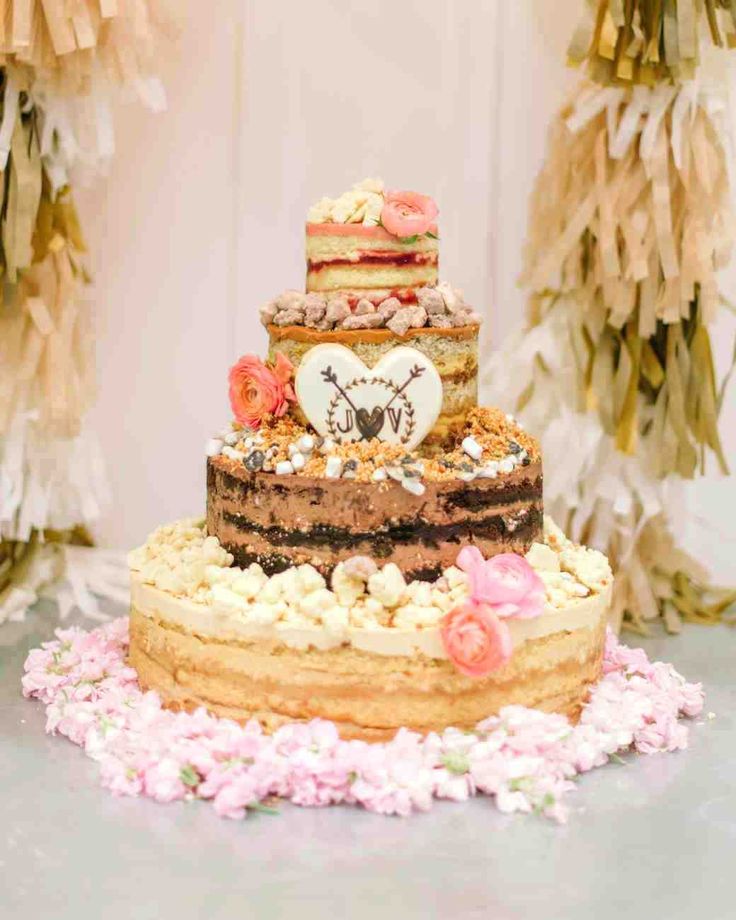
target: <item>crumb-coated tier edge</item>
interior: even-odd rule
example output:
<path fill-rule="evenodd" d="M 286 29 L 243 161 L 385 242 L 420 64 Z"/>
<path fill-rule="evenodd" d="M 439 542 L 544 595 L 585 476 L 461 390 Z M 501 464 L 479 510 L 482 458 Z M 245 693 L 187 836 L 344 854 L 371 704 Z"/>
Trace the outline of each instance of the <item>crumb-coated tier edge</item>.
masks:
<path fill-rule="evenodd" d="M 521 642 L 508 663 L 484 679 L 469 678 L 459 673 L 449 661 L 423 655 L 378 655 L 344 644 L 329 648 L 294 648 L 273 639 L 227 636 L 177 622 L 149 596 L 133 600 L 130 625 L 130 660 L 144 688 L 156 690 L 169 708 L 192 710 L 202 705 L 215 714 L 243 722 L 254 717 L 270 732 L 286 722 L 323 718 L 334 721 L 343 738 L 388 739 L 401 727 L 424 733 L 452 726 L 467 730 L 507 705 L 516 704 L 577 718 L 591 685 L 601 677 L 609 589 L 599 596 L 575 603 L 589 605 L 590 623 L 564 630 L 564 616 L 560 617 L 560 629 Z"/>
<path fill-rule="evenodd" d="M 359 554 L 396 563 L 409 579 L 435 580 L 454 561 L 461 546 L 474 543 L 487 558 L 502 552 L 524 553 L 543 536 L 542 463 L 534 462 L 496 479 L 456 480 L 425 483 L 424 495 L 411 495 L 397 481 L 372 482 L 250 472 L 240 463 L 221 455 L 207 459 L 207 528 L 242 568 L 256 561 L 269 574 L 303 563 L 313 564 L 322 574 L 329 574 L 339 562 Z"/>

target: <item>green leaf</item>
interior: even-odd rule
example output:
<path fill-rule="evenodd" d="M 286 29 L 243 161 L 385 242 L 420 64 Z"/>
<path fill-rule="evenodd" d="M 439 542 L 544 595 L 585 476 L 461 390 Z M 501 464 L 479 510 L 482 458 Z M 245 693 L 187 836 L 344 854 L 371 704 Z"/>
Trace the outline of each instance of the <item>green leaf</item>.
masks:
<path fill-rule="evenodd" d="M 275 816 L 279 816 L 280 812 L 276 809 L 266 805 L 261 802 L 256 802 L 247 806 L 248 809 L 254 812 Z"/>
<path fill-rule="evenodd" d="M 233 757 L 222 762 L 222 766 L 226 769 L 232 769 L 233 767 L 243 765 L 248 766 L 253 765 L 255 761 L 253 757 Z"/>
<path fill-rule="evenodd" d="M 191 764 L 189 764 L 181 768 L 180 773 L 180 778 L 182 782 L 185 785 L 191 788 L 196 787 L 200 782 L 200 776 Z"/>
<path fill-rule="evenodd" d="M 448 752 L 442 755 L 441 760 L 444 767 L 451 773 L 458 775 L 464 775 L 469 771 L 470 767 L 469 761 L 466 755 L 460 752 Z"/>
<path fill-rule="evenodd" d="M 104 714 L 100 714 L 98 717 L 98 727 L 102 732 L 105 737 L 111 729 L 116 728 L 115 722 L 108 717 L 108 716 Z"/>
<path fill-rule="evenodd" d="M 543 796 L 542 800 L 532 807 L 535 814 L 543 814 L 545 810 L 551 808 L 556 802 L 554 795 L 548 792 Z"/>
<path fill-rule="evenodd" d="M 412 244 L 418 241 L 418 234 L 413 235 L 408 237 L 402 237 L 404 238 L 399 237 L 399 241 L 403 244 Z"/>
<path fill-rule="evenodd" d="M 438 240 L 439 240 L 439 236 L 435 234 L 430 231 L 427 231 L 425 235 L 427 237 L 431 239 Z"/>
<path fill-rule="evenodd" d="M 508 784 L 510 791 L 514 791 L 529 792 L 532 787 L 532 778 L 529 776 L 523 776 L 510 780 L 509 784 Z"/>

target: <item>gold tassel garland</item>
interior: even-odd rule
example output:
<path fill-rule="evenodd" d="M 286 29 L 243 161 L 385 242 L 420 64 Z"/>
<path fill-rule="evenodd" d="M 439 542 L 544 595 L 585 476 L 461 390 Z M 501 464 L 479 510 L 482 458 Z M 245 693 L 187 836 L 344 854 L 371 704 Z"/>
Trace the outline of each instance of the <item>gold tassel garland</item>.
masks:
<path fill-rule="evenodd" d="M 631 524 L 634 540 L 622 540 L 618 533 L 606 548 L 616 573 L 611 614 L 612 625 L 617 628 L 623 626 L 645 636 L 649 631 L 649 627 L 661 617 L 665 629 L 671 633 L 680 633 L 683 622 L 694 622 L 710 626 L 723 621 L 736 626 L 736 618 L 727 612 L 736 600 L 736 590 L 719 588 L 712 585 L 707 571 L 689 554 L 678 547 L 664 514 L 658 515 L 639 526 L 643 510 L 638 506 L 632 513 Z"/>
<path fill-rule="evenodd" d="M 92 337 L 89 312 L 81 298 L 81 286 L 87 278 L 81 259 L 85 248 L 76 213 L 68 188 L 53 196 L 42 166 L 35 112 L 31 107 L 24 114 L 19 110 L 13 132 L 13 140 L 6 166 L 0 176 L 7 193 L 2 206 L 2 230 L 0 252 L 0 273 L 6 302 L 0 308 L 0 436 L 6 435 L 15 412 L 37 410 L 39 423 L 53 436 L 72 437 L 78 433 L 82 416 L 90 406 L 94 395 Z"/>
<path fill-rule="evenodd" d="M 573 66 L 587 62 L 587 74 L 596 82 L 608 85 L 617 83 L 653 86 L 666 82 L 681 82 L 694 79 L 700 60 L 701 44 L 708 42 L 715 46 L 733 48 L 736 44 L 736 0 L 587 0 L 585 12 L 579 23 L 568 48 L 568 60 Z"/>
<path fill-rule="evenodd" d="M 570 326 L 569 348 L 578 369 L 576 409 L 595 412 L 622 452 L 635 455 L 641 437 L 653 439 L 657 478 L 673 473 L 689 479 L 704 468 L 706 450 L 713 451 L 722 472 L 729 471 L 718 431 L 718 392 L 708 329 L 720 302 L 715 272 L 727 262 L 734 239 L 736 223 L 729 195 L 726 148 L 702 98 L 687 99 L 642 88 L 605 96 L 606 107 L 580 125 L 580 120 L 603 91 L 584 84 L 555 120 L 550 131 L 549 154 L 531 197 L 530 225 L 522 283 L 532 290 L 529 311 L 532 325 L 541 321 L 558 293 L 564 296 L 579 322 Z M 636 113 L 627 137 L 622 134 L 634 108 Z"/>
<path fill-rule="evenodd" d="M 722 302 L 716 275 L 729 261 L 736 233 L 728 170 L 731 155 L 722 95 L 711 84 L 603 86 L 585 79 L 551 124 L 547 158 L 531 195 L 529 225 L 521 283 L 529 290 L 527 342 L 529 369 L 509 408 L 549 429 L 554 451 L 574 437 L 576 424 L 595 445 L 579 470 L 580 482 L 560 481 L 544 491 L 551 511 L 576 539 L 593 544 L 610 555 L 616 574 L 612 620 L 643 633 L 653 620 L 661 620 L 668 631 L 679 631 L 682 621 L 715 622 L 725 618 L 736 593 L 711 586 L 703 568 L 677 545 L 667 513 L 667 500 L 659 485 L 703 474 L 708 453 L 713 455 L 722 474 L 729 472 L 717 422 L 729 369 L 719 388 L 708 330 Z M 605 41 L 609 64 L 632 45 L 626 19 L 615 36 L 605 24 L 624 4 L 597 4 L 596 47 Z M 653 12 L 647 3 L 626 3 L 626 17 Z M 645 32 L 638 50 L 651 49 L 651 33 Z M 597 79 L 603 74 L 594 62 L 589 68 Z M 643 72 L 628 72 L 632 84 Z M 657 70 L 657 80 L 672 76 Z"/>
<path fill-rule="evenodd" d="M 163 91 L 156 76 L 161 39 L 175 32 L 176 0 L 0 0 L 0 171 L 2 182 L 0 217 L 0 481 L 0 624 L 6 616 L 16 616 L 36 595 L 35 588 L 63 568 L 64 544 L 84 542 L 85 534 L 77 527 L 95 518 L 106 489 L 98 448 L 82 425 L 95 394 L 92 313 L 85 294 L 84 244 L 68 183 L 69 169 L 77 166 L 69 152 L 79 150 L 82 167 L 103 162 L 113 151 L 111 100 L 115 86 L 129 86 L 153 110 L 164 107 Z M 60 551 L 42 550 L 50 540 Z"/>
<path fill-rule="evenodd" d="M 68 94 L 90 93 L 96 70 L 100 69 L 111 83 L 123 85 L 154 77 L 158 68 L 156 57 L 161 40 L 175 32 L 175 0 L 19 0 L 0 0 L 0 65 L 22 65 L 32 68 L 35 81 Z"/>

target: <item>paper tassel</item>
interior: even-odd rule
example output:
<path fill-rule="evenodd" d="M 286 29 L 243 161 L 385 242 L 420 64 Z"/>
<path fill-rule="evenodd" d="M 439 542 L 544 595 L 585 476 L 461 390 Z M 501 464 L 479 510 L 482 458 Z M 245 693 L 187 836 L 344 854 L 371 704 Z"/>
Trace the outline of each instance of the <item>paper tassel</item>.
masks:
<path fill-rule="evenodd" d="M 0 538 L 29 542 L 35 531 L 44 534 L 46 530 L 69 531 L 79 524 L 90 524 L 98 518 L 101 508 L 110 500 L 101 452 L 97 440 L 90 431 L 83 429 L 73 437 L 53 435 L 41 420 L 38 411 L 27 412 L 19 411 L 14 416 L 10 427 L 0 439 Z"/>
<path fill-rule="evenodd" d="M 603 429 L 626 455 L 639 452 L 641 439 L 650 440 L 651 476 L 663 477 L 673 473 L 690 478 L 703 469 L 706 451 L 712 451 L 723 472 L 728 470 L 718 431 L 718 395 L 708 328 L 719 306 L 716 272 L 728 262 L 736 230 L 727 166 L 731 152 L 725 125 L 722 94 L 706 86 L 606 88 L 583 84 L 551 125 L 548 159 L 538 178 L 530 203 L 530 227 L 521 282 L 531 290 L 530 319 L 534 326 L 561 303 L 570 319 L 560 343 L 576 366 L 572 387 L 574 409 L 596 412 Z"/>
<path fill-rule="evenodd" d="M 724 389 L 717 389 L 707 326 L 720 304 L 715 271 L 727 263 L 735 234 L 727 165 L 731 154 L 722 96 L 709 85 L 616 88 L 584 83 L 554 121 L 550 133 L 550 152 L 531 199 L 529 239 L 525 253 L 523 281 L 530 290 L 528 329 L 501 355 L 496 355 L 484 375 L 492 399 L 517 414 L 534 431 L 541 433 L 545 460 L 545 506 L 573 537 L 609 554 L 616 573 L 612 622 L 643 632 L 655 619 L 675 633 L 684 619 L 712 623 L 724 617 L 736 594 L 711 586 L 705 569 L 677 545 L 686 523 L 675 514 L 684 508 L 679 483 L 701 469 L 708 448 L 725 468 L 716 420 Z"/>
<path fill-rule="evenodd" d="M 30 607 L 43 597 L 54 601 L 59 611 L 59 618 L 63 621 L 76 609 L 92 620 L 103 621 L 108 619 L 101 603 L 101 599 L 111 599 L 122 605 L 129 605 L 129 574 L 124 554 L 90 548 L 84 545 L 85 535 L 77 531 L 57 535 L 51 534 L 48 542 L 42 543 L 35 539 L 27 543 L 0 542 L 0 622 L 22 620 Z"/>
<path fill-rule="evenodd" d="M 52 437 L 75 437 L 94 396 L 93 338 L 90 305 L 85 300 L 83 284 L 86 277 L 81 262 L 84 246 L 72 201 L 66 190 L 52 198 L 49 182 L 42 173 L 40 157 L 26 155 L 34 143 L 32 121 L 19 120 L 15 132 L 21 141 L 13 147 L 5 172 L 10 173 L 1 248 L 6 304 L 0 308 L 0 436 L 8 434 L 19 416 L 31 416 Z M 23 179 L 13 178 L 23 169 Z"/>
<path fill-rule="evenodd" d="M 568 60 L 575 65 L 586 61 L 588 73 L 595 81 L 608 85 L 614 83 L 656 85 L 665 82 L 682 82 L 693 78 L 700 62 L 700 47 L 706 42 L 718 47 L 733 47 L 736 43 L 736 0 L 615 0 L 587 0 L 586 9 L 568 48 Z"/>
<path fill-rule="evenodd" d="M 171 35 L 175 29 L 175 0 L 0 0 L 0 65 L 21 65 L 32 69 L 35 84 L 67 94 L 90 94 L 97 70 L 112 84 L 134 87 L 144 96 L 151 91 L 150 80 L 157 80 L 157 56 L 162 38 Z"/>
<path fill-rule="evenodd" d="M 678 546 L 678 538 L 689 522 L 681 478 L 673 475 L 660 480 L 652 475 L 651 441 L 643 440 L 635 457 L 618 451 L 614 439 L 603 430 L 595 413 L 577 411 L 570 397 L 576 386 L 577 366 L 567 344 L 574 319 L 561 304 L 533 328 L 519 333 L 503 350 L 494 354 L 481 372 L 485 398 L 516 414 L 529 430 L 540 434 L 545 462 L 545 507 L 572 539 L 595 547 L 609 555 L 615 574 L 611 624 L 644 633 L 657 621 L 670 632 L 679 632 L 683 620 L 711 623 L 727 618 L 730 605 L 736 602 L 736 592 L 713 587 L 705 568 Z"/>
<path fill-rule="evenodd" d="M 94 398 L 93 323 L 85 292 L 84 246 L 68 185 L 102 171 L 114 150 L 111 102 L 120 90 L 136 94 L 151 110 L 160 111 L 165 105 L 164 91 L 156 75 L 159 37 L 172 31 L 174 3 L 163 0 L 0 0 L 0 162 L 2 205 L 0 209 L 0 461 L 0 620 L 21 615 L 37 596 L 39 587 L 65 573 L 71 588 L 57 595 L 62 612 L 73 604 L 94 613 L 94 592 L 115 593 L 103 573 L 79 577 L 78 557 L 65 543 L 79 541 L 79 525 L 94 521 L 107 494 L 99 448 L 82 421 Z"/>

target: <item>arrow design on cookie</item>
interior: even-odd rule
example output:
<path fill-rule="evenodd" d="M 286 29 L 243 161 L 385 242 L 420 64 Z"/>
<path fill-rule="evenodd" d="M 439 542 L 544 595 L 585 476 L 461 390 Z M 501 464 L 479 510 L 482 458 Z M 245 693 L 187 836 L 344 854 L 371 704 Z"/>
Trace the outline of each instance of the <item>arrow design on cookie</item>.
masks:
<path fill-rule="evenodd" d="M 322 373 L 324 380 L 332 384 L 355 412 L 356 423 L 361 434 L 361 440 L 368 440 L 378 435 L 383 427 L 386 412 L 396 399 L 401 396 L 410 384 L 424 373 L 425 368 L 416 364 L 411 370 L 407 379 L 400 387 L 396 387 L 392 396 L 384 407 L 375 406 L 370 413 L 363 407 L 357 408 L 339 382 L 332 368 L 328 366 Z M 398 430 L 398 424 L 392 419 L 394 430 Z"/>
<path fill-rule="evenodd" d="M 397 398 L 404 392 L 411 382 L 421 376 L 424 372 L 425 368 L 418 365 L 415 365 L 410 372 L 410 376 L 402 386 L 398 388 L 389 402 L 384 407 L 383 411 L 386 412 L 395 400 Z"/>
<path fill-rule="evenodd" d="M 354 411 L 356 424 L 361 434 L 361 440 L 367 440 L 378 435 L 383 427 L 384 413 L 380 407 L 375 407 L 369 415 L 367 408 L 356 407 L 348 394 L 340 384 L 331 366 L 320 372 L 327 383 L 331 383 Z"/>
<path fill-rule="evenodd" d="M 399 346 L 384 355 L 370 368 L 344 345 L 322 343 L 309 350 L 300 363 L 294 380 L 299 406 L 319 434 L 343 443 L 376 439 L 410 449 L 420 443 L 433 426 L 441 410 L 443 395 L 441 378 L 431 360 L 417 349 Z"/>

